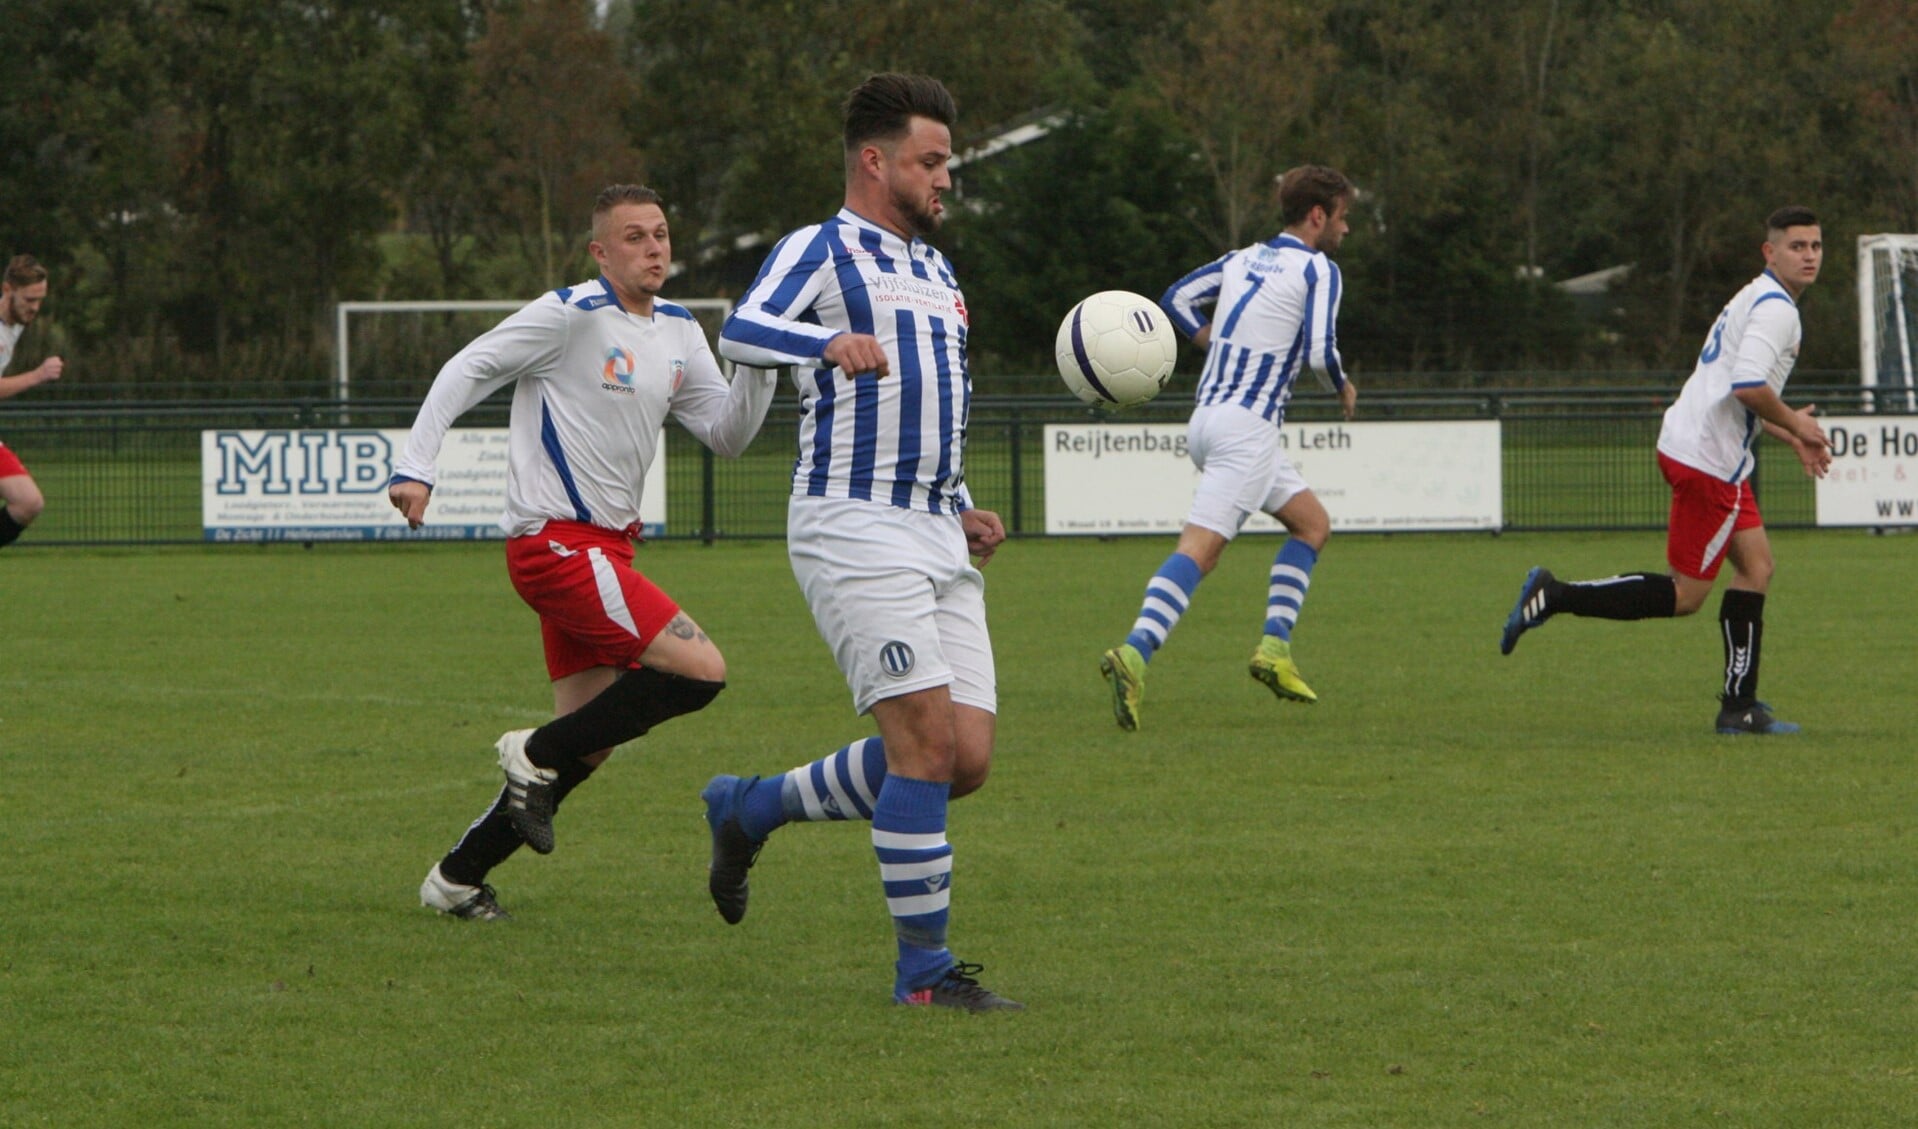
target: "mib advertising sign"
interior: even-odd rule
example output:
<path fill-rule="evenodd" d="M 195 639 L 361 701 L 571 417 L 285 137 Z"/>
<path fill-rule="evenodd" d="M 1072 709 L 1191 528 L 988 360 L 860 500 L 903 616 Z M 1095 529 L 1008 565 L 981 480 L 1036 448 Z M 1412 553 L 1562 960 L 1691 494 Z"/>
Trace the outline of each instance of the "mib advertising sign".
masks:
<path fill-rule="evenodd" d="M 1325 505 L 1335 530 L 1381 531 L 1498 529 L 1502 524 L 1502 483 L 1498 421 L 1285 424 L 1280 434 L 1284 452 Z M 1200 476 L 1187 454 L 1185 425 L 1137 424 L 1048 425 L 1045 429 L 1046 532 L 1052 534 L 1177 533 L 1182 526 Z M 1276 531 L 1283 527 L 1266 515 L 1254 515 L 1245 531 Z"/>
<path fill-rule="evenodd" d="M 1918 526 L 1918 417 L 1855 416 L 1851 417 L 1821 417 L 1820 422 L 1831 441 L 1832 466 L 1826 477 L 1815 482 L 1816 521 L 1819 526 Z"/>
<path fill-rule="evenodd" d="M 442 447 L 425 526 L 412 531 L 386 498 L 395 457 L 407 441 L 407 429 L 212 430 L 202 432 L 203 538 L 216 542 L 500 539 L 506 536 L 499 523 L 505 508 L 509 432 L 504 427 L 450 430 Z M 643 527 L 649 537 L 665 532 L 666 460 L 663 442 L 650 472 L 642 503 Z"/>

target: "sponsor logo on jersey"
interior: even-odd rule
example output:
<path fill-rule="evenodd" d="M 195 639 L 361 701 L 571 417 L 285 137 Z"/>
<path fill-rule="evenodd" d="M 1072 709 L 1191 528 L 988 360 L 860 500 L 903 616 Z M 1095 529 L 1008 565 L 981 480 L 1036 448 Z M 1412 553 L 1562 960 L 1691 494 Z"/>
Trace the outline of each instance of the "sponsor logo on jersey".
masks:
<path fill-rule="evenodd" d="M 885 644 L 880 651 L 880 659 L 882 667 L 887 674 L 895 678 L 903 677 L 913 669 L 915 658 L 912 648 L 902 641 L 892 641 Z"/>
<path fill-rule="evenodd" d="M 602 368 L 602 387 L 606 390 L 628 394 L 633 394 L 636 365 L 636 358 L 632 352 L 619 345 L 608 349 Z"/>

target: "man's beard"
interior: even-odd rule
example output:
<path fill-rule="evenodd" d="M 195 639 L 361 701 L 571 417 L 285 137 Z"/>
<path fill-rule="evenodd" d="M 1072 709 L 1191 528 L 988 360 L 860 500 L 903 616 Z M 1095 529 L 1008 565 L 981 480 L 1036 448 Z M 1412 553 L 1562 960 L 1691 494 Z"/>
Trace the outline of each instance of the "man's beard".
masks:
<path fill-rule="evenodd" d="M 928 206 L 922 205 L 896 190 L 892 196 L 895 207 L 908 226 L 912 235 L 923 238 L 935 233 L 943 221 L 943 214 L 935 213 Z"/>

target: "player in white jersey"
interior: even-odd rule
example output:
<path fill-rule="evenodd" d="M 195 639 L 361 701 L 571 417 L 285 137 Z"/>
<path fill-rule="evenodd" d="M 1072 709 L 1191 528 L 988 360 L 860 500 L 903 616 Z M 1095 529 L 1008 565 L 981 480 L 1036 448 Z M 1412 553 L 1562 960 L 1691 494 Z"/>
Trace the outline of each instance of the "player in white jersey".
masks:
<path fill-rule="evenodd" d="M 47 271 L 33 256 L 22 254 L 12 259 L 0 275 L 0 374 L 5 372 L 19 340 L 38 315 L 48 293 Z M 44 509 L 44 496 L 25 466 L 5 444 L 0 441 L 0 548 L 12 543 Z M 60 379 L 65 365 L 60 356 L 49 356 L 33 369 L 13 376 L 0 376 L 0 399 L 8 398 L 49 381 Z"/>
<path fill-rule="evenodd" d="M 1757 695 L 1763 607 L 1774 564 L 1770 546 L 1749 481 L 1754 468 L 1753 444 L 1760 429 L 1791 445 L 1808 475 L 1822 477 L 1831 465 L 1827 437 L 1813 416 L 1815 405 L 1793 410 L 1781 397 L 1802 340 L 1797 300 L 1818 275 L 1823 251 L 1821 228 L 1810 209 L 1787 206 L 1770 215 L 1762 251 L 1767 269 L 1738 292 L 1720 314 L 1677 401 L 1666 411 L 1657 447 L 1659 465 L 1673 492 L 1668 528 L 1668 574 L 1634 573 L 1575 583 L 1562 582 L 1543 566 L 1531 569 L 1504 627 L 1500 649 L 1509 655 L 1521 635 L 1558 613 L 1622 620 L 1692 615 L 1704 604 L 1727 557 L 1734 571 L 1719 608 L 1725 665 L 1716 730 L 1724 735 L 1797 733 L 1798 725 L 1776 719 Z"/>
<path fill-rule="evenodd" d="M 1188 451 L 1202 475 L 1176 548 L 1148 582 L 1139 613 L 1124 643 L 1103 653 L 1100 665 L 1112 692 L 1115 719 L 1125 731 L 1139 728 L 1146 667 L 1184 613 L 1201 581 L 1216 567 L 1226 547 L 1255 511 L 1274 516 L 1290 534 L 1271 565 L 1262 636 L 1249 664 L 1249 673 L 1283 701 L 1317 702 L 1291 657 L 1291 635 L 1304 600 L 1312 570 L 1330 535 L 1330 516 L 1284 452 L 1279 429 L 1296 381 L 1308 366 L 1339 395 L 1345 419 L 1355 414 L 1357 388 L 1344 373 L 1336 344 L 1336 322 L 1341 292 L 1340 272 L 1329 256 L 1341 246 L 1356 189 L 1337 169 L 1307 165 L 1284 172 L 1277 187 L 1284 230 L 1278 236 L 1220 257 L 1172 284 L 1160 301 L 1177 327 L 1207 353 L 1188 430 Z M 1206 304 L 1214 307 L 1210 320 L 1201 313 Z"/>
<path fill-rule="evenodd" d="M 508 732 L 496 742 L 506 782 L 498 798 L 425 878 L 422 904 L 463 918 L 505 917 L 485 876 L 524 842 L 542 854 L 553 850 L 552 816 L 558 805 L 619 746 L 670 718 L 704 708 L 724 686 L 725 666 L 719 650 L 675 602 L 632 567 L 645 479 L 668 414 L 723 457 L 740 455 L 758 431 L 773 396 L 776 373 L 741 368 L 729 385 L 690 311 L 658 298 L 671 258 L 670 231 L 657 193 L 637 185 L 614 185 L 602 191 L 594 207 L 591 250 L 602 271 L 595 280 L 544 295 L 510 316 L 445 363 L 423 404 L 389 489 L 391 500 L 415 529 L 425 520 L 439 447 L 455 419 L 499 388 L 515 382 L 509 429 L 506 529 L 509 572 L 517 592 L 539 615 L 557 719 L 537 729 Z"/>
<path fill-rule="evenodd" d="M 947 801 L 978 789 L 986 778 L 994 739 L 996 688 L 980 575 L 967 556 L 985 563 L 1005 535 L 997 515 L 974 507 L 964 485 L 964 437 L 970 397 L 966 307 L 949 262 L 925 241 L 943 221 L 955 107 L 943 85 L 926 76 L 881 74 L 856 87 L 845 104 L 845 206 L 831 221 L 797 230 L 779 243 L 721 332 L 720 350 L 738 363 L 795 366 L 802 415 L 788 526 L 789 557 L 819 629 L 845 674 L 859 713 L 872 713 L 880 733 L 778 777 L 715 777 L 702 793 L 714 844 L 708 887 L 724 920 L 736 924 L 746 912 L 748 871 L 770 832 L 788 821 L 868 819 L 897 940 L 895 1001 L 979 1011 L 1019 1007 L 977 983 L 978 965 L 958 963 L 946 945 L 952 851 L 945 834 Z"/>

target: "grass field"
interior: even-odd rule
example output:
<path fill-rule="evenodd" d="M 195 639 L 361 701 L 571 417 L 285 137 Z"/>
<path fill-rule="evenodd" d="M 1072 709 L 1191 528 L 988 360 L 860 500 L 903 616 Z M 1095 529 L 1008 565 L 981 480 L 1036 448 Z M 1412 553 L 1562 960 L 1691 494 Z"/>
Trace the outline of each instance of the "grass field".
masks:
<path fill-rule="evenodd" d="M 1911 716 L 1918 539 L 1833 532 L 1779 535 L 1763 677 L 1767 697 L 1807 733 L 1783 740 L 1715 738 L 1716 624 L 1555 621 L 1501 659 L 1494 640 L 1526 565 L 1543 562 L 1570 576 L 1660 565 L 1657 535 L 1336 538 L 1317 573 L 1296 646 L 1321 705 L 1281 706 L 1242 672 L 1261 617 L 1269 539 L 1234 549 L 1152 669 L 1142 733 L 1114 729 L 1095 659 L 1129 625 L 1141 586 L 1169 539 L 1011 543 L 988 570 L 1003 702 L 994 781 L 954 808 L 956 950 L 1030 1010 L 1020 1015 L 923 1014 L 889 1007 L 891 939 L 864 830 L 840 825 L 782 830 L 760 860 L 747 922 L 728 929 L 707 901 L 698 788 L 716 770 L 778 772 L 864 734 L 774 543 L 648 546 L 640 560 L 727 651 L 731 687 L 712 708 L 630 745 L 562 812 L 555 855 L 515 857 L 493 875 L 515 922 L 476 927 L 417 908 L 419 878 L 495 792 L 492 738 L 548 711 L 533 619 L 507 588 L 498 546 L 12 550 L 0 556 L 10 662 L 0 681 L 0 754 L 9 820 L 0 885 L 0 1123 L 9 1126 L 1898 1126 L 1918 1122 L 1918 973 L 1912 934 L 1918 803 Z"/>

